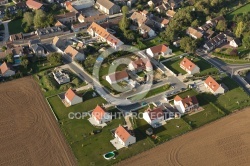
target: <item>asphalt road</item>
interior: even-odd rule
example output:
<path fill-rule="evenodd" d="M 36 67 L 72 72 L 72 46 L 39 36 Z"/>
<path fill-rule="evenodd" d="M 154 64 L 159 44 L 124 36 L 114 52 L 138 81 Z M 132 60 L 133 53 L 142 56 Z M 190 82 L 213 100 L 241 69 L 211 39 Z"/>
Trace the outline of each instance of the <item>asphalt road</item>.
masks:
<path fill-rule="evenodd" d="M 245 81 L 241 79 L 237 72 L 236 71 L 250 68 L 250 63 L 248 64 L 228 64 L 215 57 L 210 56 L 212 55 L 197 52 L 197 54 L 217 68 L 222 72 L 224 72 L 228 74 L 233 79 L 241 86 L 242 86 L 245 91 L 250 95 L 250 88 L 247 87 Z"/>

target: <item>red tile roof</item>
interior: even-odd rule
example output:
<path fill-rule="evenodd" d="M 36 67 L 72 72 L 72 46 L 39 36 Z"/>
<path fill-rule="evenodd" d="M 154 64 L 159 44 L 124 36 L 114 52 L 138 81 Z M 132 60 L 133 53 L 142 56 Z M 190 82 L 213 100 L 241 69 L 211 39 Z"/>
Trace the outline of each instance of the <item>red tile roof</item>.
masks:
<path fill-rule="evenodd" d="M 73 48 L 73 47 L 69 45 L 64 51 L 65 53 L 69 55 L 73 58 L 79 53 L 78 51 Z"/>
<path fill-rule="evenodd" d="M 101 120 L 102 118 L 105 114 L 106 113 L 104 109 L 98 105 L 97 105 L 95 109 L 93 110 L 92 115 L 93 116 L 95 116 L 97 120 Z"/>
<path fill-rule="evenodd" d="M 166 52 L 169 48 L 169 47 L 163 44 L 155 46 L 154 46 L 150 48 L 151 50 L 154 54 L 159 53 Z"/>
<path fill-rule="evenodd" d="M 217 80 L 214 80 L 210 75 L 205 81 L 205 83 L 208 84 L 206 85 L 210 87 L 210 89 L 213 89 L 211 90 L 215 92 L 220 86 L 216 81 Z"/>
<path fill-rule="evenodd" d="M 195 67 L 196 65 L 191 61 L 185 57 L 184 58 L 181 62 L 180 65 L 184 67 L 186 69 L 190 71 L 192 71 Z"/>
<path fill-rule="evenodd" d="M 178 95 L 173 99 L 176 101 L 181 101 L 183 99 Z"/>
<path fill-rule="evenodd" d="M 28 0 L 27 2 L 26 0 L 26 4 L 28 7 L 36 10 L 41 8 L 43 5 L 42 3 L 32 0 Z"/>
<path fill-rule="evenodd" d="M 186 107 L 187 107 L 198 104 L 198 101 L 196 97 L 195 96 L 189 97 L 189 96 L 185 98 L 181 100 L 181 101 L 185 108 Z"/>
<path fill-rule="evenodd" d="M 3 74 L 7 71 L 9 70 L 9 68 L 6 62 L 4 62 L 0 67 L 0 73 Z"/>
<path fill-rule="evenodd" d="M 129 132 L 122 126 L 119 126 L 116 130 L 115 132 L 118 136 L 123 142 L 127 142 L 125 141 L 131 136 Z"/>
<path fill-rule="evenodd" d="M 157 107 L 159 108 L 150 109 L 150 108 L 145 111 L 148 113 L 148 114 L 151 120 L 155 120 L 156 119 L 163 116 L 164 115 L 163 111 L 161 107 Z"/>
<path fill-rule="evenodd" d="M 109 76 L 112 82 L 117 81 L 118 81 L 127 77 L 128 77 L 128 74 L 126 70 L 122 70 L 124 71 L 120 71 L 110 74 Z"/>
<path fill-rule="evenodd" d="M 147 58 L 140 58 L 136 60 L 131 62 L 131 63 L 135 69 L 140 69 L 145 70 L 147 66 L 148 67 L 152 67 L 151 63 L 150 62 Z"/>
<path fill-rule="evenodd" d="M 68 100 L 71 101 L 73 100 L 75 96 L 77 96 L 75 92 L 74 92 L 70 87 L 66 93 L 65 94 L 65 98 L 66 96 Z"/>

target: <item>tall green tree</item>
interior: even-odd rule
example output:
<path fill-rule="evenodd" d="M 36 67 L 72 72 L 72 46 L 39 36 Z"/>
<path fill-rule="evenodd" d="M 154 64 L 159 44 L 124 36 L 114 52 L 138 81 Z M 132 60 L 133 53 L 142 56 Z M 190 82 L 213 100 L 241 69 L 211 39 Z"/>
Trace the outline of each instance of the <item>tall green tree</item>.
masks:
<path fill-rule="evenodd" d="M 55 64 L 57 63 L 61 63 L 62 59 L 62 54 L 55 52 L 56 53 L 52 53 L 48 55 L 47 54 L 47 59 L 50 63 Z"/>
<path fill-rule="evenodd" d="M 236 37 L 240 38 L 244 30 L 244 24 L 241 20 L 241 22 L 239 22 L 236 28 L 235 33 Z"/>
<path fill-rule="evenodd" d="M 34 25 L 36 29 L 41 28 L 47 27 L 48 26 L 47 17 L 44 11 L 40 9 L 35 11 L 34 21 Z"/>
<path fill-rule="evenodd" d="M 29 27 L 33 24 L 34 16 L 32 12 L 25 12 L 23 16 L 23 18 L 22 22 L 27 24 L 25 25 Z"/>
<path fill-rule="evenodd" d="M 225 20 L 220 20 L 217 25 L 216 28 L 216 30 L 223 32 L 224 31 L 227 29 L 227 24 Z"/>
<path fill-rule="evenodd" d="M 13 63 L 14 61 L 13 54 L 8 54 L 6 57 L 6 61 L 9 63 Z"/>
<path fill-rule="evenodd" d="M 244 36 L 242 40 L 242 43 L 245 48 L 250 49 L 250 32 L 249 32 L 245 34 L 244 35 Z"/>
<path fill-rule="evenodd" d="M 123 15 L 124 15 L 128 14 L 129 10 L 128 6 L 123 6 L 121 10 L 122 10 Z"/>
<path fill-rule="evenodd" d="M 181 39 L 180 44 L 181 49 L 182 49 L 186 52 L 190 53 L 194 53 L 197 48 L 197 42 L 190 37 L 185 37 Z"/>
<path fill-rule="evenodd" d="M 25 68 L 27 68 L 27 67 L 29 63 L 28 59 L 22 59 L 20 64 Z"/>

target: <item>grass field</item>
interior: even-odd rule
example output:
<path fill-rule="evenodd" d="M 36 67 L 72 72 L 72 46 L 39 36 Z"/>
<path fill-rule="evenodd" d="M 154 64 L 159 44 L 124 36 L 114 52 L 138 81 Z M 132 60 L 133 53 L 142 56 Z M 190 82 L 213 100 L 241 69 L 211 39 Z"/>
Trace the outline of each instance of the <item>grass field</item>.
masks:
<path fill-rule="evenodd" d="M 206 94 L 206 98 L 212 102 L 217 106 L 224 111 L 224 112 L 229 113 L 233 111 L 238 109 L 243 108 L 250 105 L 250 99 L 249 95 L 240 88 L 238 84 L 228 77 L 224 77 L 220 82 L 225 84 L 229 89 L 230 90 L 223 95 L 218 96 L 220 97 L 216 97 L 211 94 Z"/>
<path fill-rule="evenodd" d="M 210 75 L 210 73 L 213 73 L 218 72 L 218 69 L 217 69 L 203 59 L 202 59 L 198 57 L 194 57 L 192 61 L 200 68 L 200 72 L 199 75 Z"/>
<path fill-rule="evenodd" d="M 180 68 L 180 63 L 182 59 L 177 58 L 175 59 L 170 60 L 162 63 L 164 64 L 164 65 L 176 74 L 181 74 L 179 73 L 183 74 L 186 74 L 186 70 L 185 72 L 184 70 Z"/>
<path fill-rule="evenodd" d="M 25 32 L 23 30 L 22 23 L 22 19 L 16 19 L 18 20 L 13 20 L 8 23 L 8 26 L 10 35 L 13 34 L 20 33 L 21 32 Z"/>
<path fill-rule="evenodd" d="M 245 13 L 250 12 L 250 3 L 248 3 L 248 4 L 230 13 L 226 16 L 228 20 L 229 19 L 232 20 L 234 16 L 234 15 L 238 14 L 242 14 Z"/>
<path fill-rule="evenodd" d="M 153 128 L 143 119 L 139 119 L 139 118 L 134 120 L 136 124 L 136 128 L 135 130 L 139 133 L 141 133 L 141 137 L 145 138 L 144 139 L 148 138 L 153 142 L 156 144 L 158 144 L 164 142 L 173 138 L 177 136 L 187 132 L 191 130 L 191 127 L 182 119 L 175 119 L 167 121 L 167 125 L 166 123 L 165 125 L 155 129 L 153 129 L 154 135 L 158 136 L 158 138 L 156 139 L 154 139 L 146 135 L 145 131 L 149 128 Z M 146 108 L 146 107 L 143 108 L 138 111 L 139 112 L 144 112 Z M 175 126 L 179 126 L 179 128 L 177 127 Z"/>
<path fill-rule="evenodd" d="M 61 101 L 57 96 L 49 98 L 48 100 L 52 107 L 57 117 L 58 117 L 60 126 L 78 161 L 79 165 L 89 165 L 93 164 L 98 165 L 110 165 L 113 163 L 117 162 L 154 147 L 153 142 L 149 139 L 145 139 L 141 138 L 140 133 L 135 132 L 137 139 L 137 143 L 129 147 L 128 149 L 126 148 L 121 149 L 117 155 L 115 160 L 108 161 L 104 159 L 102 155 L 110 151 L 116 150 L 110 142 L 113 137 L 110 131 L 116 128 L 121 124 L 121 125 L 125 124 L 124 119 L 122 118 L 113 119 L 107 126 L 102 129 L 94 127 L 90 124 L 86 117 L 83 119 L 68 119 L 68 113 L 71 112 L 77 113 L 78 112 L 85 112 L 91 110 L 95 108 L 97 104 L 101 105 L 102 103 L 106 103 L 102 98 L 98 96 L 91 99 L 91 91 L 84 97 L 83 95 L 84 102 L 80 104 L 66 108 Z M 90 135 L 90 133 L 98 129 L 102 132 L 95 135 Z M 119 110 L 112 108 L 107 111 L 114 113 Z"/>
<path fill-rule="evenodd" d="M 57 83 L 52 74 L 52 70 L 46 70 L 41 72 L 40 72 L 34 75 L 34 76 L 39 83 L 45 96 L 47 97 L 53 95 L 55 95 L 61 92 L 67 91 L 70 87 L 73 88 L 81 87 L 86 85 L 86 83 L 84 82 L 76 75 L 70 71 L 69 70 L 65 70 L 65 72 L 67 72 L 69 74 L 70 78 L 71 81 L 68 83 L 60 85 Z"/>
<path fill-rule="evenodd" d="M 190 59 L 200 68 L 200 72 L 199 75 L 208 75 L 209 73 L 218 72 L 218 70 L 211 65 L 209 63 L 202 59 L 198 57 L 189 56 L 189 60 Z M 178 58 L 164 62 L 163 63 L 166 67 L 173 71 L 176 74 L 182 73 L 180 74 L 186 74 L 186 70 L 185 72 L 184 70 L 180 68 L 180 62 L 183 60 L 181 59 Z"/>
<path fill-rule="evenodd" d="M 147 98 L 166 91 L 171 87 L 169 86 L 171 85 L 167 84 L 165 85 L 164 85 L 160 87 L 153 89 L 147 92 L 138 94 L 129 98 L 129 99 L 133 101 L 140 100 L 143 98 Z"/>

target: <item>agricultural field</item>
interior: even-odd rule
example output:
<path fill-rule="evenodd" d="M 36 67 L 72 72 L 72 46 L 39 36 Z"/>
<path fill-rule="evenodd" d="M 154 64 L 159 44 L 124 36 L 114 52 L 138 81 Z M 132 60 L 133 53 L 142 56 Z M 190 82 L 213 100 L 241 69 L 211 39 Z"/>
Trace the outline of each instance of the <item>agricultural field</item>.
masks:
<path fill-rule="evenodd" d="M 76 165 L 76 160 L 71 150 L 65 140 L 57 123 L 40 90 L 40 88 L 32 77 L 27 77 L 1 84 L 0 90 L 1 104 L 1 117 L 0 121 L 1 127 L 1 134 L 0 139 L 2 143 L 0 147 L 0 165 Z"/>
<path fill-rule="evenodd" d="M 118 164 L 118 165 L 122 166 L 143 165 L 155 165 L 157 160 L 157 165 L 204 165 L 204 163 L 209 163 L 209 165 L 248 165 L 250 162 L 250 139 L 249 128 L 244 126 L 249 126 L 250 124 L 249 117 L 250 119 L 250 109 L 246 107 L 246 109 L 238 112 L 193 131 L 175 139 L 158 146 L 154 148 L 137 155 Z M 151 155 L 156 154 L 158 155 Z"/>

